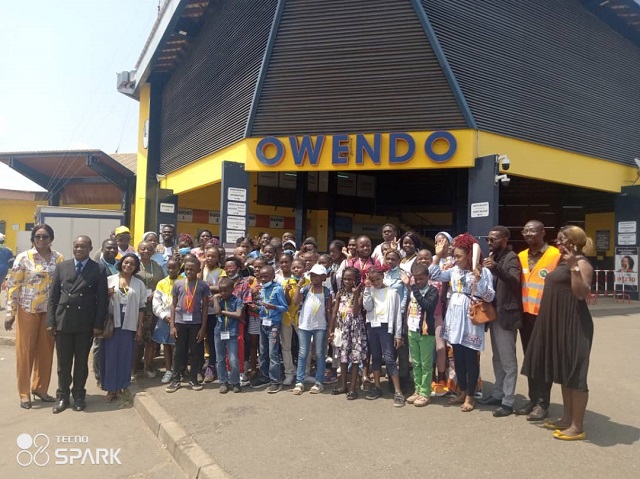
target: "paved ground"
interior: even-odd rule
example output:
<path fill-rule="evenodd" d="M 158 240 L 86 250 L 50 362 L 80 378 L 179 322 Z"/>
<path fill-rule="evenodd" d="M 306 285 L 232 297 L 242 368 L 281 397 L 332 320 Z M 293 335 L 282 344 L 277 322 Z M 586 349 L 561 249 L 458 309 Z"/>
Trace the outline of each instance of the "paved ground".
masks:
<path fill-rule="evenodd" d="M 552 438 L 552 432 L 529 423 L 522 417 L 492 418 L 490 407 L 463 414 L 457 407 L 447 406 L 443 397 L 422 410 L 409 405 L 400 409 L 393 408 L 390 397 L 371 402 L 361 399 L 352 402 L 327 394 L 294 396 L 285 390 L 275 395 L 246 388 L 242 394 L 219 395 L 216 385 L 208 385 L 200 392 L 183 389 L 168 395 L 158 380 L 138 380 L 147 401 L 155 399 L 169 414 L 165 419 L 182 427 L 229 476 L 243 478 L 266 477 L 292 478 L 341 477 L 377 477 L 388 472 L 397 477 L 467 475 L 489 478 L 501 473 L 516 477 L 547 477 L 558 474 L 592 478 L 614 474 L 618 477 L 640 477 L 640 416 L 634 399 L 640 394 L 640 372 L 630 360 L 638 359 L 637 346 L 640 341 L 640 307 L 602 300 L 594 307 L 595 337 L 591 358 L 590 381 L 591 396 L 585 426 L 590 440 L 578 443 L 563 443 Z M 78 434 L 88 435 L 91 447 L 122 447 L 121 466 L 48 466 L 45 478 L 72 471 L 88 471 L 96 477 L 179 477 L 176 466 L 133 410 L 97 405 L 97 391 L 90 391 L 90 409 L 85 413 L 66 411 L 59 416 L 41 410 L 23 411 L 18 408 L 14 390 L 13 350 L 0 346 L 0 379 L 8 386 L 0 401 L 3 406 L 0 466 L 1 477 L 30 477 L 43 470 L 30 467 L 28 472 L 16 465 L 16 439 L 19 433 Z M 482 355 L 482 371 L 487 394 L 491 388 L 491 352 Z M 557 386 L 553 388 L 551 412 L 557 416 L 561 411 L 560 391 Z M 520 376 L 518 386 L 521 402 L 526 391 L 526 379 Z"/>
<path fill-rule="evenodd" d="M 212 384 L 200 393 L 185 389 L 168 395 L 156 382 L 143 381 L 148 393 L 175 416 L 178 423 L 232 476 L 245 477 L 319 478 L 324 477 L 378 477 L 387 472 L 399 477 L 459 475 L 490 478 L 501 472 L 514 477 L 548 477 L 565 471 L 574 476 L 605 477 L 613 472 L 620 477 L 640 477 L 640 418 L 633 398 L 640 394 L 640 373 L 628 361 L 637 354 L 637 345 L 640 340 L 640 314 L 629 314 L 640 309 L 602 302 L 595 314 L 596 337 L 591 358 L 590 386 L 592 394 L 586 421 L 589 441 L 578 443 L 563 443 L 552 438 L 552 432 L 529 423 L 522 417 L 493 418 L 490 407 L 463 414 L 457 407 L 446 406 L 444 397 L 424 409 L 407 406 L 400 409 L 393 408 L 390 397 L 371 402 L 361 399 L 352 402 L 327 394 L 294 396 L 284 390 L 276 395 L 248 389 L 241 394 L 220 395 Z M 490 363 L 491 354 L 489 350 L 482 357 L 482 370 L 488 393 L 493 375 Z M 551 413 L 558 415 L 561 411 L 560 389 L 556 386 L 553 390 Z M 526 381 L 521 376 L 518 387 L 521 402 L 526 391 Z"/>

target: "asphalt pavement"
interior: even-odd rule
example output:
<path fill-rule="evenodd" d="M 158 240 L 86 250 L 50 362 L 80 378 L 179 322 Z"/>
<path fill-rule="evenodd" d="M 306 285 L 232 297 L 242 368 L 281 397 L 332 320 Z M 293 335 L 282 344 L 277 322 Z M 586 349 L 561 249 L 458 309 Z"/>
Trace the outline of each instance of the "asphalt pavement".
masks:
<path fill-rule="evenodd" d="M 24 412 L 18 407 L 13 349 L 0 345 L 0 378 L 7 387 L 0 400 L 3 407 L 0 466 L 2 477 L 44 477 L 55 477 L 89 471 L 95 477 L 196 477 L 283 478 L 368 477 L 442 477 L 456 475 L 463 477 L 548 477 L 564 475 L 584 477 L 640 477 L 640 417 L 635 399 L 640 393 L 640 373 L 636 367 L 640 337 L 640 306 L 603 299 L 591 308 L 595 325 L 595 337 L 591 357 L 589 383 L 591 394 L 585 422 L 588 441 L 569 443 L 554 440 L 551 432 L 520 417 L 493 418 L 492 407 L 481 406 L 468 414 L 446 404 L 446 398 L 435 398 L 430 406 L 394 408 L 390 394 L 377 400 L 346 401 L 344 396 L 330 396 L 328 387 L 321 395 L 294 396 L 286 388 L 274 395 L 245 387 L 241 394 L 218 394 L 218 385 L 208 384 L 202 392 L 183 388 L 170 395 L 158 379 L 138 379 L 134 408 L 124 405 L 104 405 L 95 386 L 90 387 L 87 412 L 79 413 L 69 410 L 57 415 L 50 414 L 49 405 Z M 65 443 L 55 443 L 55 436 L 74 435 L 89 438 L 80 448 L 121 448 L 119 465 L 75 465 L 19 466 L 17 462 L 19 435 L 28 434 L 33 438 L 40 433 L 49 435 L 52 448 L 69 446 Z M 489 340 L 481 359 L 481 371 L 486 395 L 490 393 L 493 377 Z M 553 386 L 551 416 L 560 416 L 562 407 L 559 386 Z M 518 376 L 517 404 L 525 402 L 526 378 Z M 11 342 L 11 333 L 1 332 L 0 344 Z M 29 449 L 36 457 L 41 438 Z M 55 376 L 50 392 L 55 389 Z"/>

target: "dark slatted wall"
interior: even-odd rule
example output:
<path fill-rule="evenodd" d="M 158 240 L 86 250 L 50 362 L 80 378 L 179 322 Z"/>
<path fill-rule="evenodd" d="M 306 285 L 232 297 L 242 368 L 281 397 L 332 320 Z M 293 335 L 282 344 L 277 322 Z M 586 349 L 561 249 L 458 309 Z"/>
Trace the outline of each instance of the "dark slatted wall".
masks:
<path fill-rule="evenodd" d="M 465 128 L 466 124 L 410 0 L 333 0 L 329 2 L 314 0 L 287 0 L 257 108 L 250 136 L 351 132 L 403 131 Z"/>
<path fill-rule="evenodd" d="M 631 165 L 635 156 L 640 156 L 640 50 L 584 9 L 577 0 L 539 0 L 533 1 L 421 0 L 480 129 L 486 130 Z"/>
<path fill-rule="evenodd" d="M 232 1 L 216 0 L 209 5 L 208 18 L 187 57 L 165 86 L 163 97 L 162 120 L 161 173 L 167 173 L 223 148 L 243 137 L 258 76 L 275 11 L 277 0 L 252 0 Z"/>

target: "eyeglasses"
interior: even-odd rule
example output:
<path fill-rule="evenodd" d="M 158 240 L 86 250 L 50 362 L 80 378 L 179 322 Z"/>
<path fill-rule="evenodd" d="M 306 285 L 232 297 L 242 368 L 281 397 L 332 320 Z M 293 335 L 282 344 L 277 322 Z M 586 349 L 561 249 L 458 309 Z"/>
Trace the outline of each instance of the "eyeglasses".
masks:
<path fill-rule="evenodd" d="M 485 241 L 488 243 L 491 243 L 496 242 L 501 240 L 501 238 L 497 238 L 485 237 Z"/>
<path fill-rule="evenodd" d="M 522 235 L 536 234 L 537 233 L 541 231 L 537 229 L 523 229 L 521 232 Z"/>
<path fill-rule="evenodd" d="M 48 235 L 34 235 L 34 239 L 41 240 L 46 240 L 50 239 L 50 236 Z"/>

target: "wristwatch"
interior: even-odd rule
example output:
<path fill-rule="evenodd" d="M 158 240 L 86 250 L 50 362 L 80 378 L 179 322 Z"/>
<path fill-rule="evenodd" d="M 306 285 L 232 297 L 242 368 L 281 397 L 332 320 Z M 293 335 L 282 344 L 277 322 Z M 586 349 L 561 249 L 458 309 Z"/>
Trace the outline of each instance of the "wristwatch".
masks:
<path fill-rule="evenodd" d="M 577 266 L 572 267 L 571 270 L 573 272 L 575 272 L 580 273 L 580 269 L 579 266 L 575 265 Z"/>

